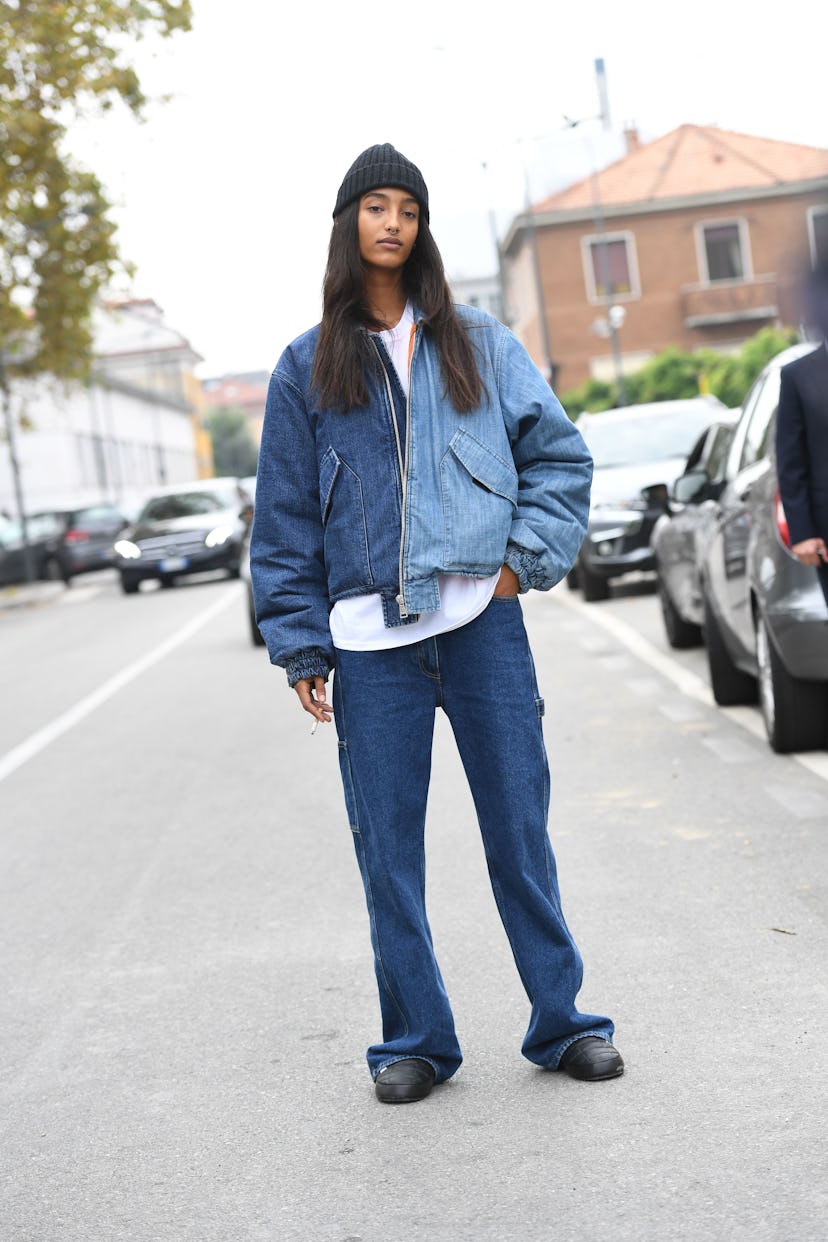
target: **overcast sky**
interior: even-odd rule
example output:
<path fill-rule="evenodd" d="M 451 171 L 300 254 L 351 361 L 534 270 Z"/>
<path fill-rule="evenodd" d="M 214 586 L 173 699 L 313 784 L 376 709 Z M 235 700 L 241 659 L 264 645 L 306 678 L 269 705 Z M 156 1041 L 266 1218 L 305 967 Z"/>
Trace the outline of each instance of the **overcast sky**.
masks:
<path fill-rule="evenodd" d="M 495 270 L 488 212 L 494 210 L 501 237 L 523 203 L 526 167 L 533 199 L 588 173 L 593 156 L 602 163 L 620 152 L 621 126 L 635 121 L 645 141 L 689 121 L 828 148 L 828 110 L 823 99 L 827 22 L 823 0 L 791 0 L 767 19 L 761 6 L 739 0 L 698 0 L 679 9 L 643 0 L 563 6 L 529 0 L 425 0 L 404 4 L 194 0 L 194 30 L 163 45 L 142 43 L 134 56 L 147 91 L 172 97 L 152 107 L 143 125 L 118 110 L 72 131 L 69 146 L 101 178 L 116 202 L 122 252 L 137 266 L 132 292 L 154 298 L 204 358 L 203 377 L 233 370 L 270 369 L 286 343 L 317 320 L 331 212 L 340 180 L 359 151 L 376 142 L 391 142 L 420 166 L 430 189 L 432 226 L 450 275 L 477 275 Z M 592 117 L 598 109 L 593 63 L 601 55 L 606 62 L 614 135 L 603 136 L 596 121 L 567 132 L 562 117 Z"/>

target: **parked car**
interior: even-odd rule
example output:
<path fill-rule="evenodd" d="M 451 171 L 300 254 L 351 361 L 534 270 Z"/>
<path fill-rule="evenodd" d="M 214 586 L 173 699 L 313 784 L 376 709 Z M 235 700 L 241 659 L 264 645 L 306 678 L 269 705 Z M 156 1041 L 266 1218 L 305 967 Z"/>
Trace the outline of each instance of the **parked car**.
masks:
<path fill-rule="evenodd" d="M 48 579 L 60 580 L 62 575 L 56 553 L 56 546 L 60 533 L 60 525 L 55 515 L 33 515 L 27 518 L 27 541 L 29 546 L 33 579 Z M 21 523 L 15 519 L 3 519 L 0 523 L 0 584 L 7 585 L 26 581 L 26 565 Z"/>
<path fill-rule="evenodd" d="M 800 564 L 790 551 L 787 527 L 777 485 L 774 446 L 775 417 L 778 405 L 781 367 L 815 348 L 812 343 L 787 348 L 764 368 L 745 400 L 728 455 L 725 486 L 715 503 L 715 518 L 700 562 L 704 615 L 704 629 L 713 695 L 722 706 L 759 701 L 771 747 L 780 752 L 821 748 L 828 742 L 828 610 L 813 569 Z"/>
<path fill-rule="evenodd" d="M 726 463 L 738 416 L 735 411 L 722 416 L 700 436 L 690 453 L 683 474 L 678 477 L 669 492 L 668 510 L 659 517 L 654 528 L 651 542 L 654 556 L 657 588 L 667 639 L 674 649 L 702 645 L 703 603 L 698 561 L 717 511 L 715 503 L 724 487 Z"/>
<path fill-rule="evenodd" d="M 172 587 L 178 577 L 210 570 L 226 569 L 231 577 L 239 577 L 243 542 L 252 513 L 252 503 L 236 478 L 219 478 L 168 487 L 147 499 L 134 525 L 127 528 L 113 548 L 124 594 L 132 594 L 138 591 L 141 580 L 158 579 L 163 587 Z"/>
<path fill-rule="evenodd" d="M 632 571 L 651 570 L 654 564 L 650 542 L 654 524 L 666 508 L 668 488 L 683 469 L 690 449 L 698 437 L 726 408 L 714 397 L 704 396 L 689 399 L 651 403 L 593 414 L 583 414 L 576 422 L 593 456 L 595 466 L 588 533 L 581 548 L 569 585 L 579 586 L 588 602 L 608 598 L 610 581 Z"/>
<path fill-rule="evenodd" d="M 112 545 L 128 522 L 121 510 L 111 504 L 98 504 L 75 509 L 40 512 L 27 517 L 27 537 L 31 552 L 34 578 L 40 579 L 62 580 L 67 583 L 77 574 L 110 567 L 113 563 Z M 0 527 L 0 582 L 22 582 L 26 578 L 22 536 L 19 522 L 11 521 Z"/>

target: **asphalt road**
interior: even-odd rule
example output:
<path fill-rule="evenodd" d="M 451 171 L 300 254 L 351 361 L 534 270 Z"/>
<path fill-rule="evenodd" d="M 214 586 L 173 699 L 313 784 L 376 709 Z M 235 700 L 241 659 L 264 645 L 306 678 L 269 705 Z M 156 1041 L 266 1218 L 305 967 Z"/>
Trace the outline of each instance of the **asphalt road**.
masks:
<path fill-rule="evenodd" d="M 614 1014 L 628 1073 L 621 1080 L 592 1086 L 532 1068 L 518 1053 L 529 1012 L 492 901 L 470 801 L 447 727 L 439 722 L 428 833 L 430 914 L 466 1058 L 459 1075 L 420 1105 L 389 1109 L 375 1102 L 362 1051 L 378 1031 L 366 914 L 339 787 L 333 728 L 311 732 L 279 673 L 249 643 L 240 583 L 210 582 L 123 598 L 112 581 L 89 577 L 43 606 L 0 611 L 0 979 L 0 1242 L 490 1242 L 721 1240 L 813 1242 L 826 1236 L 825 1067 L 828 756 L 776 757 L 760 737 L 755 712 L 721 714 L 706 698 L 703 654 L 666 651 L 653 597 L 633 590 L 605 604 L 585 607 L 563 589 L 524 604 L 542 689 L 553 774 L 552 830 L 567 913 L 588 964 L 581 1004 Z"/>

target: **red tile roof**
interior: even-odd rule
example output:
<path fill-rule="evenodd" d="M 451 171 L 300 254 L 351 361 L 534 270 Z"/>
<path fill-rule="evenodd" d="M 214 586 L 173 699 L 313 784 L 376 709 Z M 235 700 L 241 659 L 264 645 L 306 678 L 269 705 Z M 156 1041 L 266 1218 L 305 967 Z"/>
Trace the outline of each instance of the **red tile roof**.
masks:
<path fill-rule="evenodd" d="M 717 128 L 686 124 L 637 149 L 597 173 L 598 190 L 603 205 L 633 204 L 742 190 L 750 190 L 824 178 L 828 178 L 828 150 L 747 135 Z M 534 205 L 533 211 L 544 213 L 592 208 L 594 201 L 593 179 L 588 177 Z"/>

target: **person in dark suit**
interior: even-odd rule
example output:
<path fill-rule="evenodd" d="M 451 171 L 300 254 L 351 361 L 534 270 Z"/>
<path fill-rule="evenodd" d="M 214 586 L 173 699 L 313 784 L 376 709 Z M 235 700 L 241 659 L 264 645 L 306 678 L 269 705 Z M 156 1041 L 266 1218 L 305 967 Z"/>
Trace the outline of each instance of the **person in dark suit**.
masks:
<path fill-rule="evenodd" d="M 808 287 L 809 319 L 823 339 L 819 348 L 782 368 L 780 397 L 776 431 L 778 482 L 791 540 L 791 550 L 801 563 L 815 567 L 828 604 L 828 263 L 822 263 L 811 274 Z"/>

